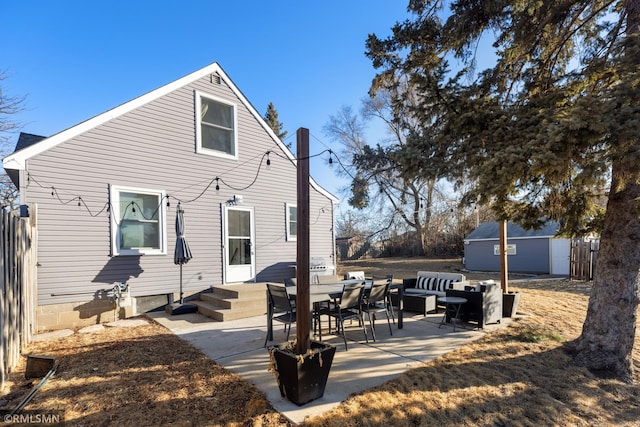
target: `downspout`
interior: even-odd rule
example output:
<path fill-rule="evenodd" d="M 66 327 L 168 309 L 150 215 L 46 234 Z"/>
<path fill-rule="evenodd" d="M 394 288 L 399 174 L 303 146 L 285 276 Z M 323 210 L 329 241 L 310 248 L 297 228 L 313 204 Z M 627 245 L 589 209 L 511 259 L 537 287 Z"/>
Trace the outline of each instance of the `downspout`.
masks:
<path fill-rule="evenodd" d="M 19 169 L 19 189 L 18 187 L 19 195 L 19 205 L 25 205 L 28 203 L 27 192 L 28 174 L 25 167 L 25 169 Z"/>
<path fill-rule="evenodd" d="M 332 224 L 331 230 L 332 248 L 332 254 L 334 269 L 334 275 L 337 275 L 338 269 L 336 251 L 335 227 L 335 207 L 334 202 L 335 201 L 331 200 L 331 204 L 332 210 L 331 208 Z"/>

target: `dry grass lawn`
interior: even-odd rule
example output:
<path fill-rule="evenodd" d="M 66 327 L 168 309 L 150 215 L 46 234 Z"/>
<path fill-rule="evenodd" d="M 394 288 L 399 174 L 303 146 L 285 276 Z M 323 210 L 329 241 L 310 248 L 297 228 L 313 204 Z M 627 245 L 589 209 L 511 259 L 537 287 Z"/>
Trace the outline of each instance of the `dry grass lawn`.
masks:
<path fill-rule="evenodd" d="M 637 371 L 633 385 L 597 376 L 585 369 L 573 366 L 563 345 L 578 337 L 584 320 L 590 287 L 588 283 L 552 280 L 511 283 L 511 289 L 523 292 L 518 314 L 524 315 L 510 325 L 405 374 L 379 387 L 354 395 L 334 410 L 307 422 L 308 426 L 597 426 L 640 426 L 640 350 L 633 352 Z M 41 411 L 54 410 L 64 411 L 66 424 L 72 426 L 152 426 L 165 425 L 188 426 L 288 426 L 287 420 L 274 411 L 262 393 L 236 375 L 225 370 L 159 325 L 152 323 L 133 328 L 107 328 L 101 332 L 74 335 L 51 342 L 35 342 L 30 345 L 28 353 L 54 355 L 61 362 L 58 372 L 39 392 L 25 409 Z M 396 278 L 413 276 L 418 269 L 452 271 L 462 267 L 455 259 L 440 263 L 423 259 L 381 259 L 341 265 L 341 271 L 364 269 L 370 273 L 394 274 Z M 24 381 L 23 366 L 13 374 L 9 390 L 5 390 L 3 408 L 13 408 L 39 380 Z M 467 273 L 471 280 L 489 278 L 486 274 Z"/>

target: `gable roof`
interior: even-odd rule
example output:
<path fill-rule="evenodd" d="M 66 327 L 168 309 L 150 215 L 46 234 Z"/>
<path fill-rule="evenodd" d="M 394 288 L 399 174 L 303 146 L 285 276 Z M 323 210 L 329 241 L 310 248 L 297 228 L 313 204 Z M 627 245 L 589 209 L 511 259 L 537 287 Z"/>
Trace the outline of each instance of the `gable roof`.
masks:
<path fill-rule="evenodd" d="M 46 138 L 26 133 L 31 137 L 25 137 L 21 145 L 19 138 L 15 151 L 3 159 L 3 166 L 7 172 L 26 169 L 26 160 L 50 149 L 85 132 L 144 105 L 174 91 L 207 75 L 220 76 L 248 110 L 256 119 L 276 144 L 291 161 L 297 164 L 295 157 L 276 135 L 244 95 L 235 85 L 217 62 L 215 62 L 203 68 L 187 75 L 159 88 L 131 100 L 103 113 L 93 117 L 74 126 Z M 310 183 L 317 191 L 336 202 L 338 199 L 310 178 Z M 14 171 L 13 175 L 17 175 Z"/>
<path fill-rule="evenodd" d="M 21 132 L 18 139 L 14 152 L 22 149 L 37 143 L 46 138 L 45 136 L 36 135 L 27 133 Z M 19 170 L 13 169 L 6 169 L 7 174 L 14 185 L 19 189 Z"/>
<path fill-rule="evenodd" d="M 553 221 L 548 221 L 541 229 L 533 230 L 526 230 L 517 224 L 510 222 L 507 223 L 507 239 L 522 238 L 535 238 L 546 237 L 548 238 L 555 237 L 559 227 L 557 222 Z M 499 239 L 500 233 L 498 222 L 486 222 L 481 224 L 467 236 L 463 240 L 488 240 Z"/>
<path fill-rule="evenodd" d="M 38 135 L 21 132 L 14 151 L 17 151 L 32 145 L 48 137 Z"/>

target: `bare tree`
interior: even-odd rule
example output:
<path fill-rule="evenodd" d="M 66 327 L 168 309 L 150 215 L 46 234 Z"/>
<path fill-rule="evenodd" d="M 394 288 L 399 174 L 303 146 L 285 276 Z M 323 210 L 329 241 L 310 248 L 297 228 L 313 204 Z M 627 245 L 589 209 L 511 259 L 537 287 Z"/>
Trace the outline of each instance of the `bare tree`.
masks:
<path fill-rule="evenodd" d="M 416 244 L 421 254 L 428 253 L 432 240 L 430 225 L 439 182 L 447 176 L 447 163 L 444 159 L 446 152 L 436 152 L 438 145 L 434 144 L 431 152 L 425 153 L 423 148 L 428 145 L 431 124 L 426 125 L 414 118 L 413 109 L 417 103 L 416 94 L 404 79 L 398 79 L 391 85 L 377 87 L 370 98 L 363 101 L 360 115 L 356 114 L 350 106 L 343 107 L 335 116 L 331 116 L 323 131 L 344 147 L 339 157 L 352 160 L 350 164 L 343 164 L 344 170 L 338 173 L 349 176 L 352 180 L 349 204 L 356 209 L 366 209 L 383 224 L 404 224 L 417 239 Z M 365 136 L 366 124 L 374 120 L 384 124 L 386 134 L 380 135 L 376 145 L 368 143 Z M 415 156 L 417 145 L 421 150 L 421 156 Z"/>
<path fill-rule="evenodd" d="M 18 123 L 11 117 L 23 110 L 25 97 L 12 96 L 7 94 L 3 87 L 3 83 L 7 78 L 7 73 L 4 71 L 0 71 L 0 157 L 4 157 L 12 151 L 12 147 L 9 146 L 10 135 L 20 127 Z M 3 170 L 0 179 L 0 204 L 3 206 L 15 207 L 18 193 L 16 188 Z"/>

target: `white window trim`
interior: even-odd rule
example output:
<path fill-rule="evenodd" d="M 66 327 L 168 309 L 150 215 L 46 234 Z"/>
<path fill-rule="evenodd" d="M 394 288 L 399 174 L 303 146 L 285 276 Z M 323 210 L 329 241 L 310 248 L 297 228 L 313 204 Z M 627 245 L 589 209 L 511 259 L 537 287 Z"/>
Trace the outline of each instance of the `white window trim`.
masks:
<path fill-rule="evenodd" d="M 131 187 L 115 185 L 110 185 L 110 207 L 111 213 L 110 217 L 111 227 L 111 252 L 113 256 L 140 255 L 166 255 L 167 241 L 167 236 L 166 229 L 167 223 L 166 218 L 166 209 L 164 201 L 166 195 L 165 191 L 159 190 Z M 160 245 L 160 249 L 150 248 L 120 249 L 120 234 L 118 229 L 121 218 L 119 195 L 122 192 L 139 193 L 157 195 L 160 199 L 160 207 L 158 213 L 159 221 Z"/>
<path fill-rule="evenodd" d="M 297 241 L 297 234 L 293 236 L 290 232 L 290 208 L 293 207 L 297 209 L 297 205 L 295 204 L 289 203 L 285 203 L 285 221 L 286 237 L 286 241 Z"/>
<path fill-rule="evenodd" d="M 237 160 L 238 158 L 238 133 L 237 110 L 237 106 L 234 104 L 220 98 L 199 91 L 195 91 L 196 140 L 196 153 Z M 201 140 L 201 109 L 202 105 L 201 100 L 203 98 L 229 106 L 233 108 L 233 123 L 234 127 L 233 130 L 234 156 L 223 152 L 202 147 Z"/>

